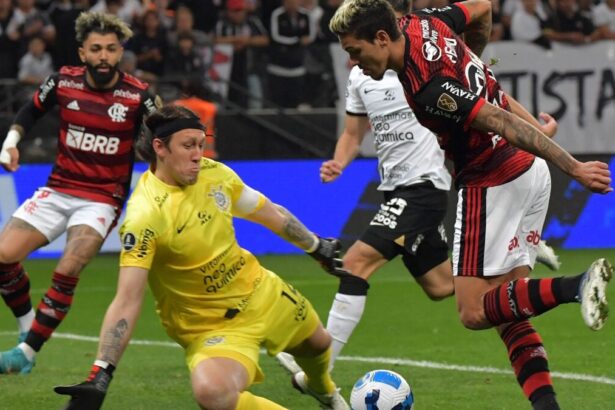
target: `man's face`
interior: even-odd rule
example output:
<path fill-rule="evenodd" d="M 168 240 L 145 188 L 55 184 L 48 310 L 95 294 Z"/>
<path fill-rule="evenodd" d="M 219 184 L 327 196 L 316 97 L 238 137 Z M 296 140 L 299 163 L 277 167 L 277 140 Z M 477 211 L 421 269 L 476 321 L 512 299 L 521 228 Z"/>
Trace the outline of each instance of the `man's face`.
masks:
<path fill-rule="evenodd" d="M 115 33 L 100 34 L 92 31 L 88 36 L 79 49 L 79 53 L 81 60 L 87 67 L 88 73 L 93 81 L 96 88 L 109 88 L 118 77 L 116 77 L 118 65 L 123 53 L 123 48 L 118 39 Z"/>
<path fill-rule="evenodd" d="M 185 129 L 177 132 L 172 135 L 167 147 L 160 140 L 154 139 L 154 146 L 157 156 L 157 160 L 156 173 L 160 172 L 163 180 L 167 183 L 172 185 L 179 186 L 194 185 L 197 181 L 200 170 L 200 161 L 202 157 L 205 146 L 205 134 L 202 130 L 196 129 Z"/>
<path fill-rule="evenodd" d="M 339 36 L 342 48 L 348 52 L 351 62 L 358 65 L 362 70 L 364 74 L 369 76 L 376 80 L 381 80 L 387 68 L 388 59 L 389 55 L 387 38 L 380 38 L 384 32 L 379 32 L 375 41 L 360 40 L 350 34 Z"/>

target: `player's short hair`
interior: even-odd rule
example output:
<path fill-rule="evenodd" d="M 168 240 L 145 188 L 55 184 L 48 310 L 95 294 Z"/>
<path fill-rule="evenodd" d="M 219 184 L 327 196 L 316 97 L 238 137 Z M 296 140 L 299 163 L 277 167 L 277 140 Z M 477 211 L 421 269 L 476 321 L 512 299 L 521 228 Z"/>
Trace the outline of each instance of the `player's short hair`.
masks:
<path fill-rule="evenodd" d="M 136 145 L 137 152 L 140 157 L 151 164 L 156 162 L 156 155 L 152 143 L 155 138 L 160 139 L 167 147 L 174 132 L 168 132 L 160 133 L 156 131 L 166 129 L 170 126 L 173 127 L 173 123 L 177 123 L 183 120 L 188 120 L 187 122 L 195 125 L 182 127 L 184 128 L 200 128 L 204 130 L 206 129 L 200 122 L 200 118 L 191 110 L 182 106 L 174 105 L 165 105 L 152 113 L 144 120 L 141 129 L 139 138 Z"/>
<path fill-rule="evenodd" d="M 329 26 L 330 30 L 335 34 L 339 36 L 344 35 L 352 35 L 360 40 L 372 41 L 376 38 L 376 33 L 380 30 L 384 30 L 392 40 L 397 40 L 401 34 L 393 8 L 387 0 L 345 0 L 335 13 L 330 21 Z"/>
<path fill-rule="evenodd" d="M 412 6 L 412 0 L 387 0 L 392 7 L 394 11 L 402 14 L 403 15 L 410 13 Z"/>
<path fill-rule="evenodd" d="M 100 12 L 82 12 L 77 19 L 75 23 L 76 36 L 76 40 L 81 44 L 85 41 L 92 32 L 103 34 L 116 34 L 121 44 L 133 36 L 133 32 L 126 23 L 116 16 L 111 14 Z"/>

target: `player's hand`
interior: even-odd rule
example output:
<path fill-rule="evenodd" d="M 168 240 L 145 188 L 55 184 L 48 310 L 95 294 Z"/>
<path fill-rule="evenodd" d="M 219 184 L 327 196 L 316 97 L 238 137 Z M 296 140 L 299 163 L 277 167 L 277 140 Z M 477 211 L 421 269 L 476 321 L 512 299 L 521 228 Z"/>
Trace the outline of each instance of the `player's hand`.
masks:
<path fill-rule="evenodd" d="M 342 173 L 342 166 L 338 161 L 334 160 L 329 160 L 324 162 L 323 162 L 320 168 L 320 178 L 323 183 L 331 182 L 338 178 Z"/>
<path fill-rule="evenodd" d="M 78 384 L 66 386 L 55 386 L 54 391 L 59 394 L 72 396 L 64 408 L 64 410 L 97 410 L 101 408 L 106 395 L 109 384 L 112 378 L 111 373 L 104 369 L 95 365 L 93 367 L 88 380 Z"/>
<path fill-rule="evenodd" d="M 545 112 L 541 112 L 538 117 L 543 122 L 540 127 L 541 131 L 550 138 L 553 138 L 557 132 L 558 128 L 558 124 L 556 120 L 552 116 Z"/>
<path fill-rule="evenodd" d="M 588 162 L 578 162 L 576 167 L 571 174 L 575 179 L 592 192 L 605 194 L 613 191 L 611 184 L 612 181 L 609 168 L 607 164 L 599 161 L 590 161 Z"/>
<path fill-rule="evenodd" d="M 10 172 L 14 172 L 18 169 L 19 165 L 19 152 L 17 148 L 11 147 L 13 148 L 8 148 L 0 150 L 0 164 L 6 171 Z"/>
<path fill-rule="evenodd" d="M 327 272 L 335 276 L 342 276 L 350 274 L 345 270 L 343 268 L 343 263 L 341 257 L 340 259 L 341 244 L 339 240 L 334 238 L 322 238 L 317 236 L 319 242 L 317 248 L 312 253 L 308 252 L 309 255 L 320 263 L 321 267 Z"/>

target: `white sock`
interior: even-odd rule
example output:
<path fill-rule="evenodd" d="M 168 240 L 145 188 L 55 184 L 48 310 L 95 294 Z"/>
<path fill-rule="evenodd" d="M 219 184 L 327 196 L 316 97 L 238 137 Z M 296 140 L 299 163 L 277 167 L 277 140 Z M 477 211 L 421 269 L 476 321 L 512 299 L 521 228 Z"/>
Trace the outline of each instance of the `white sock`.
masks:
<path fill-rule="evenodd" d="M 330 362 L 330 371 L 332 370 L 335 362 L 361 318 L 364 311 L 367 295 L 357 296 L 337 293 L 334 300 L 328 317 L 327 328 L 332 337 L 332 350 Z"/>
<path fill-rule="evenodd" d="M 21 342 L 17 347 L 21 349 L 28 360 L 31 362 L 33 361 L 36 354 L 36 353 L 33 348 L 24 342 Z"/>
<path fill-rule="evenodd" d="M 18 326 L 20 334 L 21 333 L 29 331 L 31 327 L 31 325 L 35 317 L 35 313 L 33 309 L 31 308 L 29 312 L 22 316 L 18 317 L 17 318 Z"/>

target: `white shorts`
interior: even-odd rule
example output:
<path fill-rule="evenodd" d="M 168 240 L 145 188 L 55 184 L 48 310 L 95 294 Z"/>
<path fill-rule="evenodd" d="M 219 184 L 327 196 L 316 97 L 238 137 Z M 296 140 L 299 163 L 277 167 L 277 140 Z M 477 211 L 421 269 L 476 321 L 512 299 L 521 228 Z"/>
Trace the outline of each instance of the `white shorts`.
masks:
<path fill-rule="evenodd" d="M 533 268 L 536 257 L 536 248 L 539 242 L 548 206 L 551 187 L 551 178 L 546 162 L 540 158 L 536 158 L 532 166 L 524 173 L 512 181 L 499 186 L 485 188 L 471 187 L 459 189 L 458 197 L 453 250 L 453 271 L 455 276 L 470 276 L 487 277 L 506 274 L 516 267 L 527 265 Z"/>
<path fill-rule="evenodd" d="M 93 201 L 58 192 L 48 187 L 41 187 L 13 213 L 13 217 L 23 220 L 38 230 L 51 242 L 57 238 L 69 228 L 78 225 L 87 225 L 96 230 L 104 239 L 114 225 L 119 214 L 118 209 L 112 205 Z"/>

